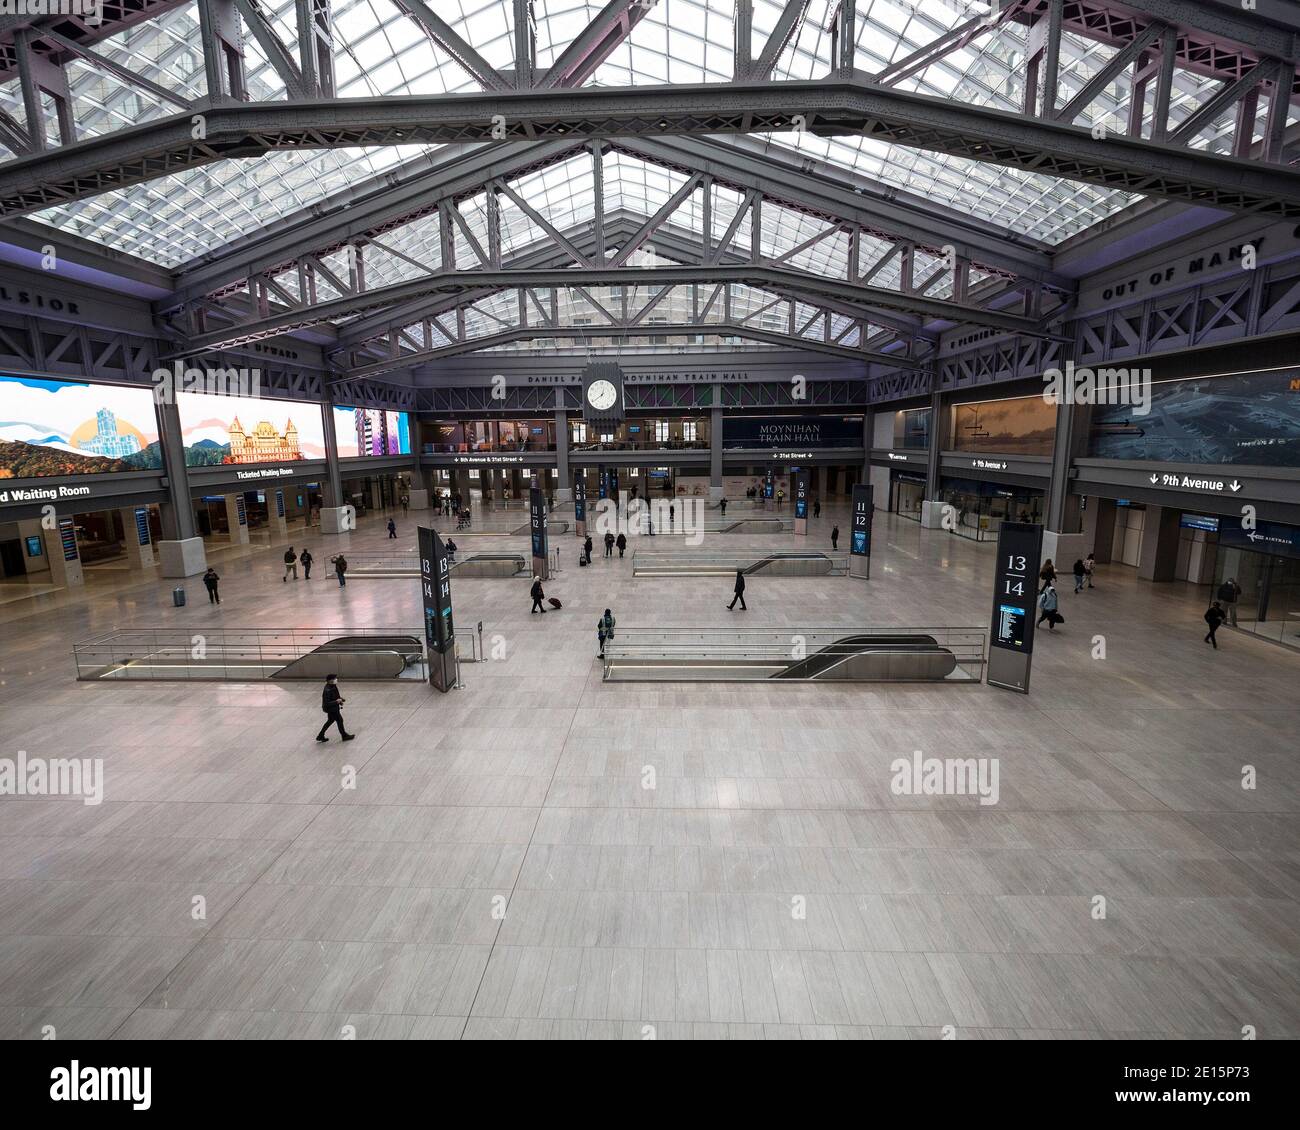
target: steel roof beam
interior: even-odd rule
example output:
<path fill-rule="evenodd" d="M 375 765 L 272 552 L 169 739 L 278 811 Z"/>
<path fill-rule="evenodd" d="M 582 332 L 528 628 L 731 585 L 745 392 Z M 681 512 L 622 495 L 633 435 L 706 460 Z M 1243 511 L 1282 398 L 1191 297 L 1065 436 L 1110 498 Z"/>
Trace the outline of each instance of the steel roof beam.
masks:
<path fill-rule="evenodd" d="M 553 269 L 442 272 L 384 287 L 348 294 L 298 310 L 288 311 L 209 333 L 192 336 L 177 356 L 186 356 L 217 347 L 255 341 L 428 296 L 456 296 L 480 288 L 596 286 L 641 286 L 733 282 L 769 289 L 780 286 L 795 296 L 823 296 L 859 305 L 865 318 L 869 307 L 920 314 L 929 318 L 991 327 L 1032 336 L 1052 336 L 1039 319 L 1010 314 L 766 266 L 745 264 L 722 266 L 685 265 L 681 267 Z"/>
<path fill-rule="evenodd" d="M 199 131 L 189 116 L 172 117 L 0 164 L 0 215 L 22 214 L 221 160 L 279 150 L 493 140 L 494 114 L 504 117 L 506 140 L 657 135 L 786 132 L 798 114 L 817 137 L 861 136 L 1131 192 L 1286 218 L 1300 218 L 1300 174 L 1290 167 L 1215 155 L 1166 143 L 1115 137 L 1097 138 L 1079 127 L 886 88 L 857 79 L 750 84 L 709 84 L 628 89 L 593 87 L 559 93 L 526 91 L 489 95 L 429 96 L 213 106 Z"/>

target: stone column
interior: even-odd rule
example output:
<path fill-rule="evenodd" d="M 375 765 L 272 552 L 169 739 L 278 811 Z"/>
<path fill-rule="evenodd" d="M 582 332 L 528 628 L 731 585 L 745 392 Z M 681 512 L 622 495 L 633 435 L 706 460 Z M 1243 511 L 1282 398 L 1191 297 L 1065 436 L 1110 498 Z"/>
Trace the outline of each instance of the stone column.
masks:
<path fill-rule="evenodd" d="M 156 563 L 153 548 L 152 536 L 149 529 L 147 507 L 120 508 L 119 513 L 123 528 L 125 550 L 129 566 L 133 571 L 154 567 Z M 138 520 L 137 511 L 143 511 L 143 524 Z"/>
<path fill-rule="evenodd" d="M 69 588 L 84 585 L 83 567 L 76 542 L 74 520 L 68 517 L 59 519 L 57 527 L 43 531 L 46 558 L 50 568 L 52 583 Z"/>
<path fill-rule="evenodd" d="M 179 415 L 173 398 L 155 405 L 169 500 L 160 507 L 164 538 L 157 546 L 162 577 L 180 578 L 202 574 L 207 569 L 205 548 L 195 523 L 193 501 L 190 494 Z"/>
<path fill-rule="evenodd" d="M 569 436 L 566 412 L 563 405 L 563 389 L 558 389 L 554 421 L 556 441 L 556 476 L 555 499 L 557 504 L 571 502 L 573 498 L 569 461 Z"/>
<path fill-rule="evenodd" d="M 1181 507 L 1158 507 L 1148 505 L 1145 513 L 1143 535 L 1138 568 L 1139 578 L 1157 582 L 1176 580 L 1180 532 Z"/>
<path fill-rule="evenodd" d="M 710 467 L 709 500 L 715 502 L 720 500 L 724 495 L 723 472 L 723 410 L 719 407 L 712 407 L 710 411 Z M 721 392 L 721 386 L 714 386 L 714 399 L 719 399 Z"/>
<path fill-rule="evenodd" d="M 231 544 L 248 544 L 250 539 L 244 502 L 243 493 L 225 494 L 224 497 L 227 522 Z"/>

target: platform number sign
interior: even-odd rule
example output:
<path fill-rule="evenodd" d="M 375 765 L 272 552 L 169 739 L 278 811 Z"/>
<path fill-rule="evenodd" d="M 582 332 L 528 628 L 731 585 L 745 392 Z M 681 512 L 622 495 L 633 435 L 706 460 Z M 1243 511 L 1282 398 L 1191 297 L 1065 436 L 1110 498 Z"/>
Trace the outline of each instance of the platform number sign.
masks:
<path fill-rule="evenodd" d="M 585 523 L 586 517 L 586 490 L 585 473 L 579 472 L 573 480 L 573 493 L 575 512 L 575 522 L 580 523 Z"/>
<path fill-rule="evenodd" d="M 454 630 L 450 584 L 450 563 L 445 546 L 436 531 L 420 526 L 418 532 L 422 599 L 426 640 L 429 652 L 431 681 L 442 690 L 450 689 L 450 685 L 445 685 L 450 667 L 434 658 L 450 656 L 454 648 Z"/>
<path fill-rule="evenodd" d="M 1030 523 L 1002 522 L 999 533 L 991 620 L 988 683 L 1028 694 L 1030 661 L 1033 645 L 1039 563 L 1041 559 L 1043 530 L 1040 525 Z"/>
<path fill-rule="evenodd" d="M 1034 628 L 1034 611 L 1037 597 L 1036 584 L 1043 529 L 1037 524 L 1003 522 L 1000 528 L 991 637 L 993 645 L 1027 654 L 1032 652 Z"/>
<path fill-rule="evenodd" d="M 794 502 L 795 506 L 794 515 L 797 520 L 807 518 L 808 478 L 807 472 L 795 469 L 794 496 Z"/>
<path fill-rule="evenodd" d="M 869 484 L 854 484 L 852 496 L 852 520 L 850 544 L 851 555 L 869 558 L 871 546 L 871 522 L 873 509 L 872 488 Z"/>

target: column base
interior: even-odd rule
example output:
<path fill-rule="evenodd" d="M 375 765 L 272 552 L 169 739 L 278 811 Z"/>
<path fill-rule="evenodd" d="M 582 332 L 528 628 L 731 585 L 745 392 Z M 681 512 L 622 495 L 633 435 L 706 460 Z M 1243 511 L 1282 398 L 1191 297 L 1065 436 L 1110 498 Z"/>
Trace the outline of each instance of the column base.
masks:
<path fill-rule="evenodd" d="M 945 503 L 939 500 L 923 500 L 921 510 L 921 524 L 924 529 L 938 529 L 943 528 L 943 516 Z"/>
<path fill-rule="evenodd" d="M 188 539 L 168 541 L 164 540 L 157 543 L 162 577 L 181 578 L 203 574 L 207 568 L 205 548 L 202 538 L 196 537 Z"/>
<path fill-rule="evenodd" d="M 1044 560 L 1051 558 L 1062 579 L 1071 570 L 1075 561 L 1086 556 L 1090 548 L 1088 536 L 1083 533 L 1061 533 L 1044 529 L 1043 535 L 1042 553 Z"/>
<path fill-rule="evenodd" d="M 719 484 L 715 485 L 711 483 L 708 489 L 708 497 L 710 502 L 717 502 L 721 501 L 725 493 L 723 485 Z"/>
<path fill-rule="evenodd" d="M 356 521 L 355 508 L 349 505 L 338 507 L 329 507 L 320 509 L 320 531 L 321 535 L 348 533 L 356 528 Z"/>

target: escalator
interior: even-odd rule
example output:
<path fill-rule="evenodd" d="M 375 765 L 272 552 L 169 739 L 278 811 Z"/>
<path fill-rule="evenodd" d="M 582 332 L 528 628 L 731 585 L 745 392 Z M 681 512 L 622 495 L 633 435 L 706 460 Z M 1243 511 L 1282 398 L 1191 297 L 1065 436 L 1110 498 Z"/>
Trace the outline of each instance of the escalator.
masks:
<path fill-rule="evenodd" d="M 857 635 L 845 637 L 793 663 L 772 677 L 780 679 L 839 681 L 941 681 L 955 670 L 957 662 L 952 652 L 927 635 Z"/>
<path fill-rule="evenodd" d="M 957 681 L 974 681 L 959 666 L 958 655 L 925 633 L 844 635 L 798 659 L 790 659 L 784 649 L 774 649 L 771 644 L 755 644 L 753 648 L 725 651 L 702 642 L 693 653 L 676 648 L 673 654 L 656 653 L 656 645 L 648 644 L 626 649 L 608 644 L 604 680 L 701 681 L 772 680 L 842 682 L 942 682 L 957 674 Z"/>
<path fill-rule="evenodd" d="M 799 574 L 813 575 L 830 573 L 833 568 L 833 561 L 824 553 L 772 553 L 742 570 L 746 575 L 752 575 L 766 570 L 770 573 L 777 571 L 775 567 L 780 563 L 807 563 L 809 567 L 797 570 Z"/>
<path fill-rule="evenodd" d="M 423 657 L 423 643 L 413 636 L 394 635 L 390 636 L 375 636 L 337 637 L 288 663 L 270 676 L 277 679 L 323 679 L 326 674 L 335 674 L 344 679 L 424 678 L 421 662 Z"/>

